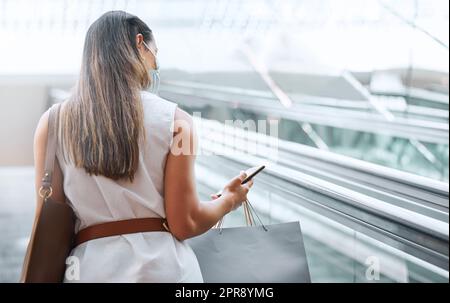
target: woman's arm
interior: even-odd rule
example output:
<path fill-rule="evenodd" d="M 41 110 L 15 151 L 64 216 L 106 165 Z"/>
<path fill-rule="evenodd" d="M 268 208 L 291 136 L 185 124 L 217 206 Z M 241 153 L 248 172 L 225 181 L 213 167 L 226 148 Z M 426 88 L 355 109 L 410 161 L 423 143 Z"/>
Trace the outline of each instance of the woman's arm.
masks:
<path fill-rule="evenodd" d="M 168 155 L 165 171 L 165 202 L 166 214 L 169 227 L 172 233 L 177 239 L 182 240 L 199 235 L 207 231 L 219 221 L 224 215 L 240 206 L 245 199 L 248 192 L 253 183 L 252 181 L 242 186 L 241 182 L 245 177 L 245 172 L 231 180 L 225 187 L 221 197 L 212 201 L 200 202 L 197 195 L 195 181 L 195 175 L 194 171 L 196 146 L 194 144 L 196 137 L 192 119 L 188 114 L 178 108 L 175 115 L 175 133 L 174 140 L 171 151 Z"/>

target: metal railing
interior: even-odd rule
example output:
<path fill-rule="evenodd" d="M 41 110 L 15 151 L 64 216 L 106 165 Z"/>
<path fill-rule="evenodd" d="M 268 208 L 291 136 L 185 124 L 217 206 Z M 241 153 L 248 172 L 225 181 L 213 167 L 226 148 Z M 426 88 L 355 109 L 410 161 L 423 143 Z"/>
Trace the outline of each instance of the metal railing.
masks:
<path fill-rule="evenodd" d="M 289 120 L 307 122 L 315 124 L 380 134 L 432 143 L 447 144 L 449 139 L 449 129 L 447 121 L 432 121 L 420 118 L 410 118 L 399 115 L 392 121 L 387 120 L 379 114 L 374 112 L 357 110 L 339 107 L 326 107 L 308 104 L 304 102 L 295 102 L 288 110 L 263 93 L 257 95 L 245 93 L 245 90 L 233 88 L 227 92 L 226 88 L 209 85 L 201 85 L 190 82 L 164 82 L 161 86 L 161 96 L 171 100 L 175 100 L 179 103 L 189 106 L 201 107 L 213 104 L 217 106 L 234 107 L 263 115 L 274 116 Z M 446 117 L 440 111 L 438 115 Z M 306 97 L 313 99 L 318 97 Z"/>

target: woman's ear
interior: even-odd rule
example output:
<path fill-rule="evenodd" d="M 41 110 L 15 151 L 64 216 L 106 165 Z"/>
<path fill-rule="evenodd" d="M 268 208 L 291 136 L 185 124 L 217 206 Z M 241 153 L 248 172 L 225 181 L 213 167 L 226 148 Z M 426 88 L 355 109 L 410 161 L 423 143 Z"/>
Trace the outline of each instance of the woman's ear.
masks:
<path fill-rule="evenodd" d="M 142 49 L 143 45 L 144 38 L 142 34 L 138 33 L 136 36 L 136 47 L 140 50 Z"/>

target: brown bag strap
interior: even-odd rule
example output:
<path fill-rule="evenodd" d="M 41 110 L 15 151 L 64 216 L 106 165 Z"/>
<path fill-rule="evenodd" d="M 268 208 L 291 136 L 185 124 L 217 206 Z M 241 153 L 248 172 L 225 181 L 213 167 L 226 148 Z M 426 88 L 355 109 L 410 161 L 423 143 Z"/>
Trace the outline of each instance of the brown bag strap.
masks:
<path fill-rule="evenodd" d="M 59 103 L 52 106 L 49 111 L 48 122 L 48 130 L 46 152 L 44 166 L 44 177 L 43 175 L 41 186 L 39 190 L 39 195 L 45 199 L 52 195 L 52 186 L 51 188 L 55 159 L 56 161 L 57 134 L 56 132 L 59 128 L 59 119 L 61 104 Z"/>

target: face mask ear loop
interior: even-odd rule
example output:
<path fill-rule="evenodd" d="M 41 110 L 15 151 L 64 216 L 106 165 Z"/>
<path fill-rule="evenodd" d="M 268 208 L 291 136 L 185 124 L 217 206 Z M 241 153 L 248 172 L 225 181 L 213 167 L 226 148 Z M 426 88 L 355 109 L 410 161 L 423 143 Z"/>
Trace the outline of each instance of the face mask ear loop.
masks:
<path fill-rule="evenodd" d="M 156 70 L 159 70 L 159 65 L 158 60 L 156 55 L 152 50 L 147 44 L 145 41 L 142 41 L 146 48 L 151 52 L 155 59 L 155 62 Z"/>

